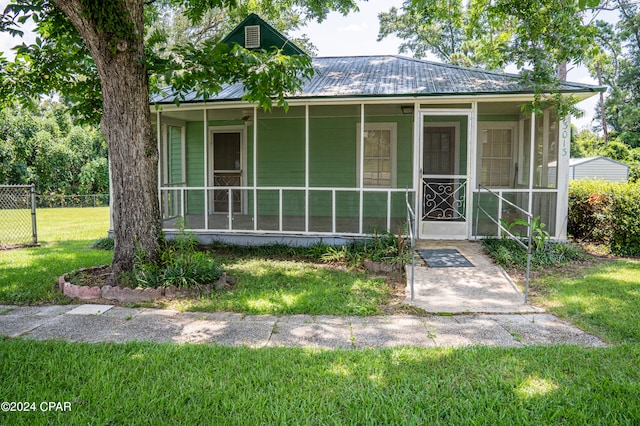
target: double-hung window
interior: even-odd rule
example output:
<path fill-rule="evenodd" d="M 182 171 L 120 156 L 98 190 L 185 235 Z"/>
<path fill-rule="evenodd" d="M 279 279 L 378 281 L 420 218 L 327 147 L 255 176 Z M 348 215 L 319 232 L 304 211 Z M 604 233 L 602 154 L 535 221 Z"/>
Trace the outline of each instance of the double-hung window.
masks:
<path fill-rule="evenodd" d="M 365 123 L 364 132 L 363 154 L 362 171 L 360 167 L 361 142 L 360 125 L 358 125 L 358 136 L 357 143 L 358 179 L 362 175 L 363 187 L 378 187 L 391 188 L 395 186 L 396 182 L 396 151 L 397 127 L 396 123 Z"/>

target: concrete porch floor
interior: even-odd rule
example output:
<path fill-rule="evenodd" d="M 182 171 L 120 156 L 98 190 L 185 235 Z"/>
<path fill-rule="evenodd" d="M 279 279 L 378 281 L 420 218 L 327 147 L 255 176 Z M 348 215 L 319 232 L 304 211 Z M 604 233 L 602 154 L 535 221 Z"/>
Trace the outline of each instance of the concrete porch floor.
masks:
<path fill-rule="evenodd" d="M 494 263 L 492 259 L 485 253 L 480 242 L 461 240 L 421 240 L 416 243 L 416 250 L 431 249 L 456 249 L 475 266 L 471 267 L 442 267 L 438 268 L 428 267 L 419 255 L 415 254 L 414 300 L 411 300 L 411 265 L 406 266 L 407 285 L 405 303 L 433 313 L 450 313 L 454 314 L 467 313 L 538 313 L 544 310 L 524 303 L 524 295 L 502 268 Z"/>

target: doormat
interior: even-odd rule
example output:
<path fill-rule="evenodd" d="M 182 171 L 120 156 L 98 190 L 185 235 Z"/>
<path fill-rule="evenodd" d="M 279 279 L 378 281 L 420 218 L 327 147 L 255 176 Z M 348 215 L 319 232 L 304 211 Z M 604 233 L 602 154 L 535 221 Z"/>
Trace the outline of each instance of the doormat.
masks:
<path fill-rule="evenodd" d="M 432 249 L 430 250 L 417 250 L 417 252 L 429 267 L 471 267 L 475 266 L 456 249 Z"/>

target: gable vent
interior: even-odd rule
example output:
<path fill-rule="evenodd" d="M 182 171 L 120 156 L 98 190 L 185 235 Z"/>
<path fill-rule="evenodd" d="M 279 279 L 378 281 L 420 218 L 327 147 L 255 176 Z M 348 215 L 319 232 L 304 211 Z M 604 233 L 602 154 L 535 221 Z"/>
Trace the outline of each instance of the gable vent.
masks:
<path fill-rule="evenodd" d="M 245 26 L 245 48 L 260 48 L 260 25 L 252 25 L 250 26 Z"/>

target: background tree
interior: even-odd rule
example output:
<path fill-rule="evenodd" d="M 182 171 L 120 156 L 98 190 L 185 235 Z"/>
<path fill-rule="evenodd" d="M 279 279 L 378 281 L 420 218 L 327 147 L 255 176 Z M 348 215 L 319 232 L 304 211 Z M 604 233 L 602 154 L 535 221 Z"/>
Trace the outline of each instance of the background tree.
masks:
<path fill-rule="evenodd" d="M 394 33 L 405 41 L 402 46 L 405 52 L 410 50 L 420 56 L 428 52 L 447 62 L 496 69 L 503 69 L 510 64 L 517 66 L 521 73 L 523 83 L 531 87 L 535 94 L 533 109 L 538 111 L 545 103 L 554 102 L 562 114 L 575 110 L 571 108 L 576 99 L 562 97 L 557 90 L 560 78 L 565 77 L 567 63 L 581 61 L 591 40 L 592 32 L 589 27 L 582 24 L 582 13 L 588 7 L 597 7 L 598 0 L 451 0 L 443 2 L 432 0 L 408 0 L 403 3 L 401 15 L 395 8 L 379 16 L 381 27 L 379 39 Z"/>
<path fill-rule="evenodd" d="M 637 78 L 640 74 L 640 11 L 636 2 L 625 0 L 618 0 L 611 3 L 610 8 L 618 11 L 620 20 L 617 25 L 617 37 L 622 47 L 622 52 L 611 52 L 609 61 L 616 61 L 617 67 L 616 72 L 612 77 L 610 83 L 610 91 L 604 105 L 604 110 L 607 122 L 614 130 L 620 141 L 625 143 L 632 147 L 640 147 L 640 78 Z"/>
<path fill-rule="evenodd" d="M 39 105 L 37 109 L 9 108 L 0 111 L 0 182 L 7 184 L 21 184 L 34 183 L 38 194 L 60 193 L 67 194 L 79 194 L 108 193 L 107 149 L 104 139 L 97 129 L 88 125 L 73 125 L 68 109 L 58 103 L 44 102 Z"/>
<path fill-rule="evenodd" d="M 236 1 L 216 0 L 167 0 L 163 2 L 146 2 L 142 0 L 112 0 L 101 2 L 89 0 L 21 0 L 9 5 L 1 19 L 0 30 L 18 33 L 24 21 L 34 20 L 39 37 L 33 45 L 19 48 L 14 63 L 1 62 L 3 79 L 9 83 L 0 88 L 0 97 L 31 97 L 56 89 L 82 111 L 87 119 L 100 119 L 101 128 L 108 145 L 112 180 L 113 229 L 115 242 L 112 271 L 116 277 L 120 271 L 132 269 L 135 251 L 142 251 L 150 262 L 157 258 L 161 231 L 157 190 L 157 147 L 151 127 L 148 101 L 149 89 L 160 81 L 159 74 L 181 94 L 194 90 L 199 95 L 207 96 L 219 90 L 225 82 L 242 81 L 247 90 L 246 100 L 268 108 L 275 102 L 283 105 L 285 93 L 299 90 L 302 78 L 309 77 L 312 72 L 310 61 L 307 57 L 285 56 L 280 50 L 254 51 L 220 44 L 218 39 L 207 39 L 196 45 L 191 41 L 173 46 L 166 46 L 162 57 L 152 49 L 166 41 L 161 32 L 145 33 L 158 15 L 159 6 L 166 3 L 181 9 L 194 25 L 200 22 L 206 12 L 216 7 L 238 8 Z M 346 13 L 355 7 L 354 0 L 286 0 L 267 3 L 280 10 L 296 8 L 311 17 L 322 19 L 330 8 Z M 101 101 L 95 97 L 94 93 L 101 93 Z"/>

